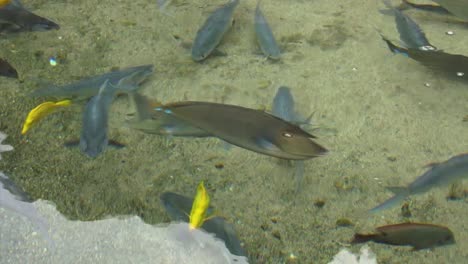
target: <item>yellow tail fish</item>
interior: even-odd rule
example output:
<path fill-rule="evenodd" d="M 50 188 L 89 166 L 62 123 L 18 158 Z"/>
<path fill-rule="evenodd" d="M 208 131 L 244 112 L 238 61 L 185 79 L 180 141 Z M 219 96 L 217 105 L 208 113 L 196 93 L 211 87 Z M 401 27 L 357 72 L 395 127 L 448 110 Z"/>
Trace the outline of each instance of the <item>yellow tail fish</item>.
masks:
<path fill-rule="evenodd" d="M 53 102 L 45 102 L 39 105 L 30 111 L 23 125 L 23 127 L 21 133 L 23 135 L 37 122 L 41 119 L 55 111 L 57 108 L 69 106 L 72 102 L 69 100 L 61 100 L 63 101 Z"/>
<path fill-rule="evenodd" d="M 0 0 L 0 8 L 7 5 L 12 1 L 10 0 Z"/>
<path fill-rule="evenodd" d="M 209 196 L 204 186 L 203 181 L 199 183 L 190 214 L 189 219 L 190 219 L 189 223 L 190 229 L 194 229 L 198 228 L 202 226 L 204 221 L 207 219 L 206 214 L 207 210 L 209 206 L 210 200 Z"/>

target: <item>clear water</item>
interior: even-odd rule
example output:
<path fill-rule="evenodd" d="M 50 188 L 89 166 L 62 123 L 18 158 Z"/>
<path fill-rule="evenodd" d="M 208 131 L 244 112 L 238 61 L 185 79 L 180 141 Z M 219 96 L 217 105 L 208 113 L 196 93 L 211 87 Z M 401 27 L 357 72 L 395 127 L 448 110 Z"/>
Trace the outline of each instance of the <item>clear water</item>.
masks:
<path fill-rule="evenodd" d="M 262 1 L 263 11 L 285 53 L 280 62 L 271 62 L 258 55 L 253 28 L 255 1 L 241 1 L 235 13 L 235 23 L 219 48 L 228 56 L 210 58 L 202 63 L 191 62 L 189 51 L 179 45 L 174 35 L 190 42 L 210 11 L 224 2 L 202 0 L 188 1 L 174 0 L 161 12 L 153 0 L 26 1 L 22 3 L 36 13 L 49 18 L 61 25 L 61 30 L 2 36 L 0 54 L 18 69 L 20 81 L 0 78 L 0 130 L 9 135 L 8 141 L 16 150 L 2 155 L 0 170 L 8 174 L 34 198 L 53 201 L 60 212 L 72 220 L 94 220 L 117 215 L 135 215 L 152 224 L 170 221 L 159 201 L 159 195 L 167 190 L 193 197 L 199 181 L 205 180 L 214 207 L 233 224 L 253 263 L 294 263 L 289 254 L 297 256 L 295 263 L 327 263 L 345 245 L 356 251 L 361 247 L 347 245 L 355 232 L 372 232 L 376 226 L 407 221 L 441 224 L 449 227 L 455 234 L 457 244 L 432 251 L 412 251 L 407 248 L 370 243 L 380 263 L 463 263 L 468 256 L 467 198 L 454 201 L 447 201 L 448 187 L 410 198 L 411 217 L 403 217 L 399 206 L 374 216 L 367 215 L 366 211 L 391 196 L 384 186 L 405 185 L 424 171 L 423 165 L 433 161 L 441 161 L 468 150 L 468 122 L 462 120 L 468 113 L 468 91 L 466 83 L 449 80 L 405 57 L 392 55 L 380 37 L 378 30 L 398 44 L 398 37 L 393 18 L 377 12 L 385 6 L 379 1 L 276 0 Z M 305 173 L 300 193 L 295 194 L 294 168 L 273 158 L 235 147 L 229 149 L 218 139 L 171 138 L 143 133 L 126 127 L 125 122 L 135 110 L 125 96 L 116 99 L 111 107 L 109 137 L 125 144 L 126 148 L 118 150 L 110 148 L 96 159 L 89 159 L 77 149 L 64 148 L 63 142 L 79 138 L 84 102 L 48 117 L 24 136 L 20 135 L 22 123 L 29 110 L 45 100 L 25 96 L 35 88 L 34 79 L 64 84 L 89 76 L 107 72 L 112 68 L 154 63 L 156 73 L 142 88 L 141 93 L 163 102 L 194 100 L 220 102 L 260 109 L 270 106 L 277 88 L 283 85 L 290 87 L 295 98 L 297 110 L 306 116 L 313 111 L 318 142 L 330 149 L 330 155 L 305 161 Z M 410 9 L 408 14 L 418 23 L 435 46 L 451 53 L 468 55 L 468 26 L 448 17 Z M 353 225 L 346 227 L 337 226 L 337 219 L 349 219 Z M 52 67 L 47 59 L 57 55 L 59 65 Z M 323 207 L 315 206 L 320 200 L 325 202 Z M 446 34 L 450 29 L 456 33 L 451 36 Z"/>

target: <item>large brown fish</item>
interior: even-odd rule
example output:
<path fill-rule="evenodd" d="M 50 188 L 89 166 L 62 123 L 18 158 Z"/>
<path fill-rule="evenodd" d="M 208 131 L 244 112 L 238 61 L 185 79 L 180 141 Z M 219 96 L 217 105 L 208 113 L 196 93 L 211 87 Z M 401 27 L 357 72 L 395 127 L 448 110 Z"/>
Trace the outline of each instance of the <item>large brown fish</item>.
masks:
<path fill-rule="evenodd" d="M 297 126 L 263 111 L 233 105 L 229 105 L 216 103 L 187 101 L 170 104 L 160 107 L 154 109 L 173 116 L 186 122 L 230 143 L 249 150 L 268 155 L 280 158 L 294 160 L 303 160 L 321 156 L 327 153 L 327 150 L 312 140 L 315 136 L 308 133 Z"/>
<path fill-rule="evenodd" d="M 452 232 L 446 227 L 432 224 L 414 223 L 401 223 L 399 224 L 389 225 L 378 227 L 376 230 L 377 232 L 373 234 L 355 234 L 351 243 L 355 244 L 360 243 L 365 243 L 369 241 L 393 245 L 406 245 L 413 246 L 413 250 L 417 250 L 452 244 L 454 244 L 455 240 Z"/>

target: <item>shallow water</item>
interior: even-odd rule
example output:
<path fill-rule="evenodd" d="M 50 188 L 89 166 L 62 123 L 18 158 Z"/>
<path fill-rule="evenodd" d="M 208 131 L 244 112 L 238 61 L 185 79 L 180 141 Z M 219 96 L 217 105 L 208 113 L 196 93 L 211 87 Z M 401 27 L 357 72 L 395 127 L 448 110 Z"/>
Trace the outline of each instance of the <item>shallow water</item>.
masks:
<path fill-rule="evenodd" d="M 209 12 L 224 2 L 202 0 L 188 1 L 174 0 L 160 13 L 154 1 L 144 0 L 124 1 L 26 1 L 22 3 L 36 13 L 49 18 L 61 25 L 61 30 L 2 36 L 0 57 L 7 59 L 18 71 L 21 81 L 0 78 L 0 130 L 9 135 L 6 143 L 15 146 L 14 152 L 3 153 L 0 168 L 35 198 L 53 201 L 59 211 L 70 219 L 93 220 L 112 215 L 136 215 L 151 224 L 169 220 L 158 198 L 166 190 L 193 197 L 198 183 L 204 179 L 214 207 L 233 224 L 253 263 L 293 263 L 290 254 L 297 256 L 296 263 L 328 263 L 342 246 L 347 246 L 355 231 L 370 232 L 377 226 L 405 221 L 428 222 L 448 226 L 454 233 L 457 244 L 429 251 L 412 251 L 407 247 L 370 244 L 380 263 L 463 263 L 468 256 L 467 198 L 453 201 L 446 200 L 449 188 L 441 188 L 410 198 L 411 217 L 403 217 L 399 207 L 371 217 L 364 212 L 391 196 L 384 186 L 405 185 L 424 172 L 424 165 L 433 161 L 441 161 L 468 150 L 468 122 L 461 121 L 468 113 L 468 88 L 466 83 L 449 80 L 407 58 L 391 54 L 376 29 L 398 44 L 398 36 L 393 17 L 382 15 L 377 11 L 385 6 L 378 1 L 334 1 L 318 0 L 262 1 L 263 11 L 285 53 L 280 62 L 271 62 L 258 55 L 253 28 L 255 1 L 241 1 L 235 13 L 235 23 L 219 48 L 228 56 L 208 58 L 204 63 L 191 62 L 190 52 L 179 46 L 173 35 L 191 40 Z M 109 137 L 127 145 L 124 149 L 108 149 L 96 159 L 90 159 L 75 149 L 64 148 L 63 143 L 80 136 L 82 103 L 46 118 L 25 136 L 20 135 L 21 125 L 29 110 L 45 100 L 26 97 L 35 87 L 33 80 L 38 79 L 63 84 L 85 77 L 107 72 L 112 68 L 149 64 L 155 64 L 155 75 L 142 87 L 141 93 L 164 102 L 196 100 L 230 103 L 258 109 L 271 105 L 276 89 L 282 85 L 290 87 L 295 98 L 297 110 L 305 116 L 314 111 L 313 123 L 318 127 L 313 133 L 319 137 L 318 142 L 330 150 L 330 155 L 305 161 L 305 173 L 300 193 L 295 194 L 294 167 L 272 158 L 235 147 L 227 150 L 219 139 L 170 138 L 142 133 L 125 126 L 125 121 L 134 110 L 126 97 L 119 97 L 111 107 Z M 431 43 L 449 53 L 468 55 L 468 26 L 441 15 L 412 10 L 407 13 L 422 27 Z M 336 221 L 342 218 L 350 219 L 351 227 L 338 227 Z M 48 57 L 58 55 L 59 63 L 54 68 L 48 64 Z M 326 202 L 322 208 L 314 205 L 318 200 Z M 445 35 L 448 30 L 456 32 L 453 36 Z M 216 169 L 216 164 L 224 164 L 224 169 Z M 359 251 L 358 245 L 350 248 Z"/>

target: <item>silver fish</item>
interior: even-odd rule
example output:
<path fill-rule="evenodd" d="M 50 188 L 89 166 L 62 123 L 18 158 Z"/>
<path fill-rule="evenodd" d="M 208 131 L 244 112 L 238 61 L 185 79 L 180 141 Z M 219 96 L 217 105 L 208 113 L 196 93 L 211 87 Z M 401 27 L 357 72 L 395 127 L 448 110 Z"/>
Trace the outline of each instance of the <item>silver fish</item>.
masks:
<path fill-rule="evenodd" d="M 258 42 L 261 49 L 263 53 L 266 57 L 271 59 L 276 60 L 280 59 L 281 52 L 279 48 L 269 25 L 260 8 L 260 2 L 259 0 L 256 7 L 255 16 L 255 30 Z"/>
<path fill-rule="evenodd" d="M 101 86 L 98 94 L 90 99 L 90 100 L 87 104 L 83 114 L 82 131 L 79 144 L 82 152 L 93 158 L 97 157 L 107 146 L 109 141 L 108 138 L 108 117 L 109 109 L 115 95 L 115 88 L 109 84 L 109 80 L 105 80 Z"/>
<path fill-rule="evenodd" d="M 272 108 L 272 114 L 284 120 L 292 123 L 297 125 L 304 124 L 308 124 L 311 116 L 305 120 L 295 111 L 294 106 L 295 105 L 293 97 L 291 93 L 290 88 L 283 86 L 278 88 L 273 101 Z M 296 193 L 298 193 L 302 184 L 302 180 L 304 175 L 305 167 L 304 161 L 298 160 L 294 163 L 295 167 L 295 171 L 294 173 L 296 180 Z"/>
<path fill-rule="evenodd" d="M 393 7 L 388 0 L 383 0 L 384 4 L 393 11 L 395 18 L 395 22 L 397 26 L 397 29 L 400 35 L 400 39 L 404 42 L 407 48 L 420 49 L 426 51 L 430 51 L 437 50 L 437 48 L 430 44 L 424 33 L 417 23 L 408 16 L 399 10 Z"/>
<path fill-rule="evenodd" d="M 118 93 L 128 93 L 137 90 L 140 86 L 153 72 L 153 65 L 143 65 L 141 66 L 131 67 L 116 71 L 113 71 L 108 73 L 87 78 L 74 83 L 62 86 L 56 86 L 39 89 L 30 94 L 30 96 L 39 97 L 48 96 L 68 98 L 74 97 L 83 98 L 88 98 L 97 94 L 100 88 L 107 79 Z"/>
<path fill-rule="evenodd" d="M 432 188 L 450 184 L 451 183 L 464 177 L 468 177 L 468 154 L 462 154 L 453 157 L 444 162 L 438 163 L 430 164 L 430 169 L 420 176 L 406 187 L 388 187 L 389 190 L 395 193 L 395 195 L 376 207 L 370 210 L 370 212 L 376 212 L 390 208 L 403 200 L 408 196 L 425 192 Z"/>
<path fill-rule="evenodd" d="M 201 28 L 197 32 L 195 39 L 192 46 L 191 54 L 194 61 L 201 61 L 207 58 L 215 49 L 218 46 L 224 35 L 230 27 L 232 23 L 232 19 L 235 8 L 239 4 L 239 0 L 229 0 L 229 2 L 215 10 L 207 19 Z"/>

